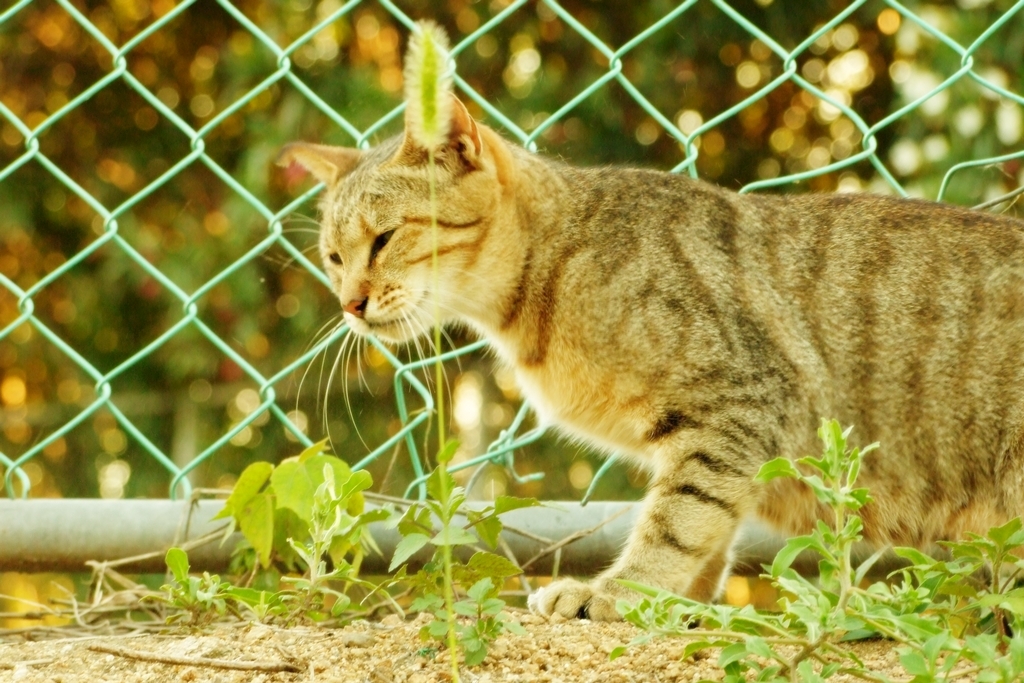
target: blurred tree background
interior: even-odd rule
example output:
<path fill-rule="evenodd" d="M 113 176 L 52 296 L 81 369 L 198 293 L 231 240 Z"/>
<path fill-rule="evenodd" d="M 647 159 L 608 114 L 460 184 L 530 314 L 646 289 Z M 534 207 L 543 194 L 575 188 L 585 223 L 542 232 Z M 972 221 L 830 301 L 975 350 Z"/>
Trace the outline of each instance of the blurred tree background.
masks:
<path fill-rule="evenodd" d="M 38 159 L 16 165 L 34 147 L 108 211 L 132 201 L 117 217 L 117 235 L 189 296 L 241 258 L 244 264 L 195 300 L 199 319 L 266 378 L 295 360 L 338 321 L 339 305 L 315 276 L 278 244 L 243 259 L 268 236 L 268 219 L 207 164 L 197 159 L 168 174 L 194 150 L 189 136 L 120 76 L 54 120 L 52 115 L 116 70 L 122 69 L 187 124 L 200 131 L 205 153 L 245 190 L 276 213 L 313 185 L 271 163 L 282 144 L 299 139 L 355 146 L 359 141 L 287 78 L 262 87 L 282 66 L 246 21 L 285 49 L 326 18 L 342 12 L 290 53 L 290 71 L 299 81 L 361 134 L 401 103 L 401 60 L 409 29 L 384 4 L 335 0 L 237 1 L 235 14 L 215 0 L 198 0 L 150 35 L 144 31 L 179 6 L 171 0 L 35 0 L 8 13 L 0 31 L 0 199 L 0 274 L 25 291 L 78 255 L 107 240 L 31 297 L 35 318 L 104 374 L 115 368 L 183 320 L 182 302 L 111 239 L 101 213 Z M 436 19 L 457 43 L 509 8 L 511 13 L 457 54 L 458 73 L 471 89 L 508 118 L 511 129 L 467 96 L 472 114 L 516 140 L 540 128 L 538 150 L 583 165 L 624 163 L 674 170 L 688 155 L 682 144 L 614 78 L 552 122 L 549 117 L 611 69 L 607 54 L 573 26 L 574 21 L 614 51 L 673 10 L 677 3 L 590 1 L 508 3 L 504 0 L 415 0 L 395 3 L 408 17 Z M 28 322 L 0 337 L 0 454 L 13 461 L 85 411 L 86 418 L 23 465 L 33 497 L 166 497 L 172 477 L 106 405 L 88 412 L 97 397 L 94 379 Z M 867 159 L 837 170 L 829 167 L 863 150 L 863 132 L 853 120 L 790 79 L 696 138 L 696 174 L 730 188 L 807 171 L 822 172 L 770 191 L 896 191 Z M 786 71 L 782 58 L 710 0 L 701 0 L 624 54 L 620 71 L 664 118 L 686 135 L 766 86 Z M 181 468 L 260 407 L 259 385 L 191 323 L 111 382 L 111 402 L 158 449 Z M 866 2 L 795 57 L 795 72 L 873 126 L 961 69 L 962 55 L 884 2 Z M 958 162 L 1012 154 L 1021 150 L 1022 103 L 965 77 L 876 131 L 877 159 L 909 194 L 934 198 L 944 174 Z M 339 343 L 275 385 L 278 406 L 313 440 L 330 436 L 336 453 L 354 463 L 399 429 L 390 364 L 380 352 L 343 353 Z M 463 440 L 463 458 L 478 454 L 513 420 L 520 403 L 512 379 L 479 353 L 448 365 L 454 432 Z M 517 472 L 544 472 L 544 480 L 517 483 L 503 467 L 491 466 L 473 483 L 479 497 L 508 492 L 554 499 L 579 498 L 600 464 L 593 454 L 550 435 L 516 452 Z M 276 417 L 265 411 L 189 474 L 193 486 L 230 486 L 245 464 L 295 455 L 301 446 Z M 727 5 L 789 51 L 851 5 L 842 0 L 735 0 Z M 1010 10 L 1009 0 L 909 2 L 908 9 L 964 47 Z M 1024 19 L 1018 13 L 973 52 L 973 73 L 1019 96 L 1024 44 Z M 1020 161 L 1008 158 L 954 174 L 945 200 L 972 205 L 1012 191 L 1021 183 Z M 384 491 L 400 494 L 413 476 L 402 444 L 369 467 Z M 284 238 L 315 261 L 315 210 L 312 198 L 286 219 Z M 616 466 L 597 485 L 596 498 L 637 498 L 644 476 Z M 18 295 L 0 284 L 0 331 L 20 316 Z M 81 23 L 86 20 L 117 48 L 144 36 L 118 60 Z M 368 136 L 370 145 L 401 130 L 397 116 Z M 220 114 L 242 99 L 244 105 L 218 121 Z M 14 121 L 36 132 L 27 140 Z M 410 391 L 411 410 L 423 407 Z M 469 341 L 453 330 L 454 344 Z M 422 426 L 415 441 L 428 443 Z"/>

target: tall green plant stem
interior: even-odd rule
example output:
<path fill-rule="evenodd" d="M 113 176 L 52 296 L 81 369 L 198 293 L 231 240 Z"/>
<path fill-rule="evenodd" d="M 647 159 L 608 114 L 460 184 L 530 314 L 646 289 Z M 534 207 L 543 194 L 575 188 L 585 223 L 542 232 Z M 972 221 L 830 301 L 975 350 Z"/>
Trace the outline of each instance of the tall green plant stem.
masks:
<path fill-rule="evenodd" d="M 839 599 L 838 608 L 841 612 L 845 611 L 852 592 L 851 576 L 853 571 L 851 557 L 853 544 L 849 542 L 842 546 L 840 555 L 839 588 Z M 835 513 L 836 535 L 844 533 L 847 520 L 846 515 L 847 509 L 846 504 L 841 503 L 834 506 Z M 839 475 L 832 483 L 832 488 L 838 495 L 841 491 L 843 486 L 843 476 Z"/>
<path fill-rule="evenodd" d="M 443 370 L 441 358 L 441 319 L 439 296 L 440 276 L 439 271 L 437 207 L 435 180 L 436 170 L 434 152 L 431 148 L 428 154 L 428 174 L 432 238 L 432 264 L 433 286 L 435 367 L 435 380 L 438 423 L 438 453 L 443 453 L 446 444 L 444 400 L 444 394 L 442 388 Z M 447 638 L 450 657 L 452 679 L 454 683 L 459 683 L 457 638 L 454 608 L 454 599 L 451 546 L 446 542 L 442 547 L 445 580 L 444 585 L 444 595 L 445 609 L 448 619 Z M 440 478 L 440 492 L 442 507 L 447 508 L 449 495 L 447 477 Z M 446 463 L 438 461 L 437 467 L 446 467 Z M 446 527 L 451 520 L 442 520 Z"/>
<path fill-rule="evenodd" d="M 440 357 L 442 352 L 441 316 L 439 296 L 440 282 L 438 244 L 437 203 L 435 181 L 435 161 L 434 152 L 431 148 L 428 155 L 429 163 L 429 195 L 431 212 L 433 297 L 435 366 L 436 398 L 438 421 L 438 443 L 439 453 L 443 450 L 446 443 L 445 424 L 445 408 L 444 395 L 442 390 L 443 370 L 443 365 Z"/>

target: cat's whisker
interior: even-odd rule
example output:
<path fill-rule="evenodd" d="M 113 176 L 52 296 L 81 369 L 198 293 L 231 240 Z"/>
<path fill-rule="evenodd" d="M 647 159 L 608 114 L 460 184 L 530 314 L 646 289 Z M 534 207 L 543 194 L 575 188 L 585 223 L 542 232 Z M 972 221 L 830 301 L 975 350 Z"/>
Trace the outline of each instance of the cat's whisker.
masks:
<path fill-rule="evenodd" d="M 469 304 L 473 302 L 470 298 L 456 293 L 446 293 L 445 298 L 440 301 L 435 302 L 433 292 L 428 288 L 422 287 L 420 288 L 409 288 L 410 294 L 412 298 L 420 303 L 426 310 L 433 311 L 435 305 L 440 312 L 445 313 L 457 318 L 462 318 L 462 312 L 468 305 L 459 306 L 458 304 L 465 302 Z"/>
<path fill-rule="evenodd" d="M 361 338 L 361 342 L 355 349 L 357 361 L 356 366 L 358 386 L 372 393 L 372 388 L 366 378 L 365 371 L 368 359 L 364 359 L 364 354 L 367 356 L 375 351 L 372 345 L 366 340 Z"/>
<path fill-rule="evenodd" d="M 352 349 L 362 342 L 356 333 L 350 332 L 346 337 L 342 347 L 339 351 L 342 359 L 341 370 L 343 382 L 342 391 L 344 404 L 346 409 L 346 413 L 352 423 L 355 424 L 356 420 L 352 409 L 350 395 L 350 384 L 349 380 Z"/>
<path fill-rule="evenodd" d="M 317 408 L 322 417 L 323 432 L 330 437 L 329 415 L 330 415 L 329 404 L 331 381 L 330 371 L 327 370 L 327 353 L 325 348 L 321 360 L 317 391 Z M 351 335 L 346 335 L 342 339 L 338 349 L 337 354 L 343 354 L 345 348 L 350 342 Z M 324 386 L 324 378 L 326 372 L 327 374 L 327 387 Z M 324 404 L 321 411 L 321 399 Z"/>
<path fill-rule="evenodd" d="M 442 362 L 441 365 L 442 371 L 440 376 L 442 385 L 435 390 L 444 392 L 449 405 L 451 404 L 451 383 L 446 363 Z M 436 377 L 435 363 L 431 363 L 423 366 L 422 370 L 425 379 L 432 382 Z M 431 340 L 429 351 L 429 357 L 435 358 L 440 354 L 445 353 L 444 349 L 434 349 L 433 340 Z M 423 334 L 430 334 L 429 330 Z"/>
<path fill-rule="evenodd" d="M 327 393 L 330 394 L 333 381 L 337 376 L 343 384 L 342 389 L 343 398 L 346 406 L 346 410 L 356 435 L 364 447 L 370 449 L 359 427 L 359 423 L 352 409 L 349 391 L 348 370 L 353 349 L 355 349 L 357 356 L 357 369 L 361 360 L 358 357 L 359 350 L 364 342 L 363 338 L 351 332 L 346 338 L 336 357 L 328 379 Z M 325 408 L 325 417 L 327 412 Z"/>
<path fill-rule="evenodd" d="M 403 331 L 409 331 L 406 335 L 410 342 L 405 345 L 412 363 L 424 359 L 423 351 L 421 345 L 422 338 L 419 332 L 414 326 L 412 318 L 410 313 L 404 312 L 400 321 Z"/>
<path fill-rule="evenodd" d="M 330 421 L 329 417 L 330 413 L 329 404 L 333 383 L 338 374 L 339 368 L 339 364 L 343 356 L 344 343 L 338 350 L 327 376 L 326 390 L 324 394 L 324 427 L 333 451 L 337 450 L 330 427 Z M 343 376 L 341 381 L 346 382 Z"/>
<path fill-rule="evenodd" d="M 350 418 L 357 437 L 365 448 L 370 449 L 359 427 L 359 421 L 354 414 L 351 403 L 350 392 L 350 384 L 347 378 L 351 374 L 348 370 L 352 362 L 352 356 L 355 355 L 356 373 L 359 382 L 363 382 L 362 368 L 363 364 L 362 355 L 362 350 L 369 343 L 361 336 L 353 334 L 352 344 L 349 345 L 344 363 L 346 371 L 346 380 L 344 392 L 344 396 L 347 412 Z"/>
<path fill-rule="evenodd" d="M 319 235 L 320 230 L 317 228 L 295 227 L 282 227 L 281 233 L 285 235 L 295 234 L 300 233 L 306 233 L 310 234 Z"/>
<path fill-rule="evenodd" d="M 402 313 L 401 324 L 404 330 L 408 330 L 408 336 L 412 342 L 411 346 L 407 345 L 411 353 L 414 348 L 417 363 L 425 360 L 429 357 L 424 351 L 422 344 L 426 342 L 426 340 L 422 325 L 411 312 L 406 311 Z M 424 372 L 423 381 L 428 392 L 433 392 L 432 376 L 428 373 Z"/>
<path fill-rule="evenodd" d="M 282 222 L 285 224 L 298 223 L 308 224 L 314 227 L 316 232 L 319 232 L 320 225 L 319 221 L 315 218 L 299 212 L 298 211 L 294 211 L 287 216 Z"/>
<path fill-rule="evenodd" d="M 309 350 L 310 347 L 318 344 L 325 338 L 333 334 L 340 326 L 344 324 L 343 320 L 339 321 L 340 314 L 332 317 L 313 336 L 310 342 L 307 344 L 304 352 Z M 296 394 L 295 409 L 298 413 L 302 388 L 311 369 L 317 358 L 321 358 L 321 367 L 323 364 L 323 359 L 326 358 L 327 349 L 327 344 L 314 355 L 306 365 L 298 384 L 298 388 Z M 319 387 L 316 396 L 316 405 L 315 410 L 319 413 L 320 405 Z"/>
<path fill-rule="evenodd" d="M 341 313 L 337 313 L 329 318 L 317 331 L 306 346 L 305 351 L 319 343 L 325 338 L 334 334 L 345 322 Z"/>
<path fill-rule="evenodd" d="M 444 353 L 444 349 L 435 349 L 433 339 L 433 325 L 429 326 L 418 317 L 407 314 L 411 328 L 419 333 L 414 337 L 421 359 L 434 358 Z M 447 402 L 451 406 L 452 396 L 452 385 L 446 364 L 442 362 L 442 371 L 441 375 L 442 387 L 437 388 L 445 393 Z M 421 369 L 425 383 L 433 389 L 436 373 L 433 362 L 424 365 Z M 420 338 L 428 340 L 429 355 L 425 355 L 419 348 L 419 342 Z M 442 326 L 441 331 L 442 336 L 448 343 L 451 348 L 456 348 L 456 345 Z M 456 356 L 457 364 L 461 372 L 461 364 Z"/>
<path fill-rule="evenodd" d="M 362 347 L 368 343 L 365 337 L 352 333 L 351 338 L 351 342 L 345 350 L 344 370 L 345 374 L 345 388 L 344 392 L 345 402 L 345 406 L 348 412 L 348 416 L 354 425 L 356 420 L 353 412 L 352 414 L 351 389 L 351 382 L 349 381 L 353 374 L 351 369 L 353 364 L 352 356 L 354 355 L 355 375 L 357 384 L 361 376 L 362 368 L 362 359 L 361 355 Z"/>

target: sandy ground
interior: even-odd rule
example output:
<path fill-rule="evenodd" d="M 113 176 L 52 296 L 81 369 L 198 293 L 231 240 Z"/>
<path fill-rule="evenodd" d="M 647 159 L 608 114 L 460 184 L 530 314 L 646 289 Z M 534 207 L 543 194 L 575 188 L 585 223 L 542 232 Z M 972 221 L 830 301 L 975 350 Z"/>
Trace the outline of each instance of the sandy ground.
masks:
<path fill-rule="evenodd" d="M 404 621 L 393 615 L 377 623 L 361 621 L 340 629 L 275 628 L 252 623 L 223 626 L 202 634 L 149 635 L 61 639 L 0 644 L 0 681 L 24 683 L 178 683 L 194 681 L 217 683 L 430 683 L 451 681 L 448 653 L 427 653 L 417 631 L 426 619 Z M 497 640 L 482 665 L 462 669 L 461 680 L 469 682 L 540 682 L 577 683 L 662 682 L 720 680 L 722 676 L 712 657 L 682 661 L 683 639 L 662 639 L 631 649 L 613 662 L 607 656 L 615 646 L 628 642 L 640 632 L 631 624 L 557 620 L 549 621 L 518 610 L 512 614 L 527 628 L 524 636 L 506 635 Z M 857 644 L 857 652 L 866 666 L 897 680 L 906 680 L 891 642 L 877 641 Z"/>

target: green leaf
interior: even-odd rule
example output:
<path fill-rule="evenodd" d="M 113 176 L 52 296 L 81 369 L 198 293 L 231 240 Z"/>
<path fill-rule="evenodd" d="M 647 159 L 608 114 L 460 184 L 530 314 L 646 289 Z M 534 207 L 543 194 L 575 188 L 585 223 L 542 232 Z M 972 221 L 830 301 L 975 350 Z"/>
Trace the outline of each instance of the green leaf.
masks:
<path fill-rule="evenodd" d="M 271 475 L 271 485 L 275 494 L 277 507 L 291 510 L 304 522 L 308 525 L 312 518 L 312 505 L 313 497 L 317 488 L 322 482 L 322 474 L 314 475 L 310 469 L 306 467 L 310 460 L 303 461 L 293 460 L 281 462 Z"/>
<path fill-rule="evenodd" d="M 765 640 L 762 637 L 752 636 L 746 639 L 746 649 L 752 654 L 763 658 L 767 660 L 777 659 L 778 657 Z"/>
<path fill-rule="evenodd" d="M 351 606 L 351 599 L 345 594 L 339 593 L 335 593 L 336 599 L 331 608 L 331 615 L 334 617 L 338 617 Z"/>
<path fill-rule="evenodd" d="M 437 462 L 441 465 L 448 463 L 454 456 L 460 445 L 460 441 L 452 439 L 447 442 L 442 450 L 437 455 Z M 438 469 L 444 469 L 443 467 Z"/>
<path fill-rule="evenodd" d="M 409 610 L 415 612 L 433 612 L 443 607 L 444 603 L 443 597 L 435 594 L 429 593 L 417 597 L 409 604 Z"/>
<path fill-rule="evenodd" d="M 233 515 L 237 517 L 243 508 L 259 491 L 270 477 L 275 467 L 270 463 L 262 461 L 252 463 L 242 471 L 223 507 L 213 519 L 225 518 Z"/>
<path fill-rule="evenodd" d="M 755 477 L 755 481 L 765 483 L 780 477 L 786 477 L 797 478 L 800 476 L 798 471 L 790 460 L 784 457 L 780 457 L 769 461 L 762 465 Z"/>
<path fill-rule="evenodd" d="M 898 546 L 893 548 L 893 553 L 902 558 L 909 560 L 914 566 L 929 567 L 935 564 L 936 560 L 932 557 L 921 551 L 915 548 Z"/>
<path fill-rule="evenodd" d="M 846 480 L 849 485 L 854 484 L 859 476 L 859 473 L 862 461 L 861 457 L 854 457 L 849 464 Z M 865 496 L 868 489 L 859 489 L 865 491 Z"/>
<path fill-rule="evenodd" d="M 398 520 L 397 527 L 400 534 L 404 536 L 413 533 L 422 533 L 426 531 L 433 531 L 432 526 L 433 519 L 429 509 L 423 506 L 417 505 L 410 505 Z"/>
<path fill-rule="evenodd" d="M 435 617 L 435 620 L 428 624 L 428 631 L 432 637 L 440 639 L 446 637 L 448 630 L 448 621 L 442 617 Z"/>
<path fill-rule="evenodd" d="M 862 640 L 877 639 L 880 635 L 878 631 L 870 628 L 859 628 L 848 631 L 842 635 L 839 642 L 850 642 Z"/>
<path fill-rule="evenodd" d="M 798 536 L 788 540 L 786 544 L 778 553 L 771 567 L 771 574 L 774 578 L 780 576 L 783 571 L 789 568 L 799 555 L 802 552 L 817 545 L 817 541 L 811 536 Z"/>
<path fill-rule="evenodd" d="M 886 547 L 882 547 L 875 551 L 872 555 L 857 566 L 853 582 L 853 585 L 860 585 L 871 568 L 887 551 Z"/>
<path fill-rule="evenodd" d="M 343 500 L 347 500 L 357 493 L 369 489 L 373 483 L 371 474 L 363 469 L 350 474 L 348 480 L 342 483 L 338 492 L 339 497 Z M 334 472 L 337 480 L 337 471 Z"/>
<path fill-rule="evenodd" d="M 453 606 L 453 611 L 458 614 L 465 616 L 473 617 L 477 617 L 477 606 L 471 602 L 467 601 L 458 601 Z"/>
<path fill-rule="evenodd" d="M 353 558 L 352 563 L 358 567 L 365 552 L 381 555 L 381 551 L 370 534 L 367 526 L 372 523 L 390 519 L 392 514 L 389 509 L 381 508 L 375 508 L 361 514 L 348 525 L 339 531 L 332 540 L 328 554 L 336 565 L 351 554 Z"/>
<path fill-rule="evenodd" d="M 296 458 L 298 462 L 302 463 L 309 459 L 309 458 L 321 455 L 326 455 L 327 450 L 326 445 L 329 439 L 325 438 L 311 445 L 302 451 Z"/>
<path fill-rule="evenodd" d="M 905 633 L 913 638 L 921 641 L 925 641 L 942 631 L 941 626 L 932 619 L 912 614 L 905 614 L 894 617 L 892 621 Z"/>
<path fill-rule="evenodd" d="M 438 467 L 433 470 L 427 480 L 426 484 L 428 495 L 435 501 L 446 503 L 451 499 L 457 486 L 455 481 L 451 474 L 443 467 Z M 442 496 L 442 488 L 447 492 L 447 496 Z"/>
<path fill-rule="evenodd" d="M 856 502 L 856 505 L 848 503 L 848 507 L 854 510 L 858 510 L 872 500 L 868 488 L 857 488 L 850 491 L 848 494 L 851 500 Z"/>
<path fill-rule="evenodd" d="M 396 547 L 388 572 L 394 571 L 399 566 L 403 564 L 414 554 L 430 542 L 430 538 L 424 534 L 416 533 L 410 533 L 401 540 Z"/>
<path fill-rule="evenodd" d="M 497 546 L 498 537 L 504 527 L 498 516 L 506 512 L 518 509 L 540 506 L 540 502 L 533 498 L 519 498 L 511 496 L 499 496 L 492 505 L 481 511 L 467 511 L 467 517 L 483 542 L 493 549 Z"/>
<path fill-rule="evenodd" d="M 955 640 L 951 633 L 943 631 L 928 639 L 921 647 L 922 654 L 933 662 L 937 662 L 944 648 L 951 644 L 956 647 Z"/>
<path fill-rule="evenodd" d="M 1009 655 L 1012 667 L 1017 672 L 1024 672 L 1024 636 L 1018 633 L 1010 640 L 1009 649 Z"/>
<path fill-rule="evenodd" d="M 977 635 L 967 636 L 964 640 L 968 649 L 972 651 L 974 656 L 970 659 L 983 664 L 993 664 L 998 656 L 999 640 L 994 634 L 981 634 Z"/>
<path fill-rule="evenodd" d="M 1018 588 L 1004 593 L 988 594 L 981 596 L 978 600 L 978 604 L 988 607 L 1000 606 L 1018 615 L 1024 614 L 1024 588 Z"/>
<path fill-rule="evenodd" d="M 482 600 L 480 604 L 480 610 L 483 615 L 490 616 L 497 616 L 505 607 L 505 601 L 499 598 L 493 597 Z M 495 588 L 495 594 L 498 592 Z"/>
<path fill-rule="evenodd" d="M 469 666 L 474 666 L 483 662 L 487 655 L 487 644 L 480 640 L 465 640 L 463 644 L 465 651 L 465 663 Z"/>
<path fill-rule="evenodd" d="M 824 683 L 826 678 L 814 671 L 812 662 L 806 658 L 798 664 L 797 668 L 798 680 L 802 683 Z M 778 680 L 773 678 L 772 680 Z"/>
<path fill-rule="evenodd" d="M 324 467 L 329 466 L 334 475 L 337 491 L 352 490 L 348 495 L 339 494 L 340 499 L 345 500 L 357 492 L 369 487 L 372 482 L 369 473 L 354 475 L 344 462 L 333 456 L 314 453 L 302 459 L 290 460 L 280 463 L 271 476 L 271 484 L 279 508 L 292 510 L 307 525 L 311 524 L 313 500 L 316 491 L 324 482 Z M 350 481 L 356 475 L 356 482 Z"/>
<path fill-rule="evenodd" d="M 503 528 L 501 521 L 496 516 L 484 517 L 472 527 L 479 535 L 481 540 L 491 548 L 496 548 L 499 536 Z"/>
<path fill-rule="evenodd" d="M 510 620 L 502 621 L 502 626 L 504 630 L 513 633 L 513 634 L 523 636 L 527 634 L 526 630 L 518 621 Z"/>
<path fill-rule="evenodd" d="M 747 648 L 746 643 L 740 642 L 728 646 L 723 649 L 719 657 L 718 664 L 723 668 L 731 664 L 742 660 L 751 655 Z"/>
<path fill-rule="evenodd" d="M 612 650 L 609 654 L 609 660 L 612 661 L 616 659 L 626 652 L 629 649 L 629 645 L 619 645 L 612 649 Z"/>
<path fill-rule="evenodd" d="M 183 583 L 187 581 L 190 566 L 186 552 L 180 548 L 173 547 L 168 549 L 165 555 L 165 562 L 174 577 L 176 581 Z"/>
<path fill-rule="evenodd" d="M 817 470 L 822 474 L 827 476 L 830 472 L 826 458 L 815 458 L 811 456 L 806 456 L 796 460 L 799 464 L 811 467 Z M 822 484 L 821 478 L 817 474 L 813 475 L 805 475 L 801 473 L 797 475 L 799 479 L 809 480 L 809 483 L 816 483 L 819 488 Z"/>
<path fill-rule="evenodd" d="M 990 539 L 1002 547 L 1004 547 L 1011 543 L 1015 545 L 1022 542 L 1022 538 L 1014 538 L 1014 535 L 1021 531 L 1022 527 L 1021 519 L 1018 517 L 1013 519 L 1001 526 L 991 528 L 986 535 Z"/>
<path fill-rule="evenodd" d="M 460 526 L 449 525 L 442 528 L 429 542 L 436 546 L 472 545 L 478 541 L 477 537 Z"/>
<path fill-rule="evenodd" d="M 477 573 L 503 582 L 505 579 L 517 576 L 522 573 L 522 569 L 505 557 L 488 552 L 478 551 L 471 556 L 467 564 L 468 568 Z"/>
<path fill-rule="evenodd" d="M 489 597 L 494 588 L 494 583 L 490 577 L 485 577 L 474 584 L 467 592 L 468 596 L 480 604 Z"/>
<path fill-rule="evenodd" d="M 427 483 L 428 494 L 432 497 L 426 501 L 436 515 L 441 519 L 442 523 L 449 522 L 459 513 L 461 507 L 465 500 L 465 492 L 463 488 L 456 485 L 454 480 L 450 473 L 438 467 L 432 474 Z M 445 496 L 442 496 L 442 487 L 445 487 Z"/>
<path fill-rule="evenodd" d="M 525 508 L 541 506 L 543 504 L 534 498 L 521 498 L 512 496 L 502 495 L 496 498 L 493 505 L 494 509 L 494 514 L 499 515 L 513 510 Z"/>
<path fill-rule="evenodd" d="M 261 566 L 269 568 L 274 536 L 274 503 L 273 498 L 267 491 L 258 494 L 248 501 L 239 514 L 239 529 L 255 550 Z"/>
<path fill-rule="evenodd" d="M 270 603 L 271 601 L 280 600 L 278 596 L 264 590 L 260 590 L 246 587 L 228 586 L 225 590 L 226 594 L 238 601 L 251 606 Z"/>
<path fill-rule="evenodd" d="M 392 508 L 388 507 L 373 508 L 360 514 L 358 518 L 360 525 L 364 525 L 377 522 L 387 521 L 393 518 L 394 512 Z"/>

